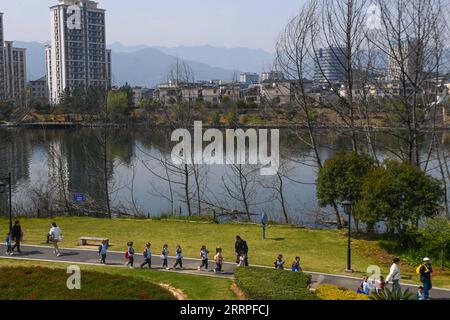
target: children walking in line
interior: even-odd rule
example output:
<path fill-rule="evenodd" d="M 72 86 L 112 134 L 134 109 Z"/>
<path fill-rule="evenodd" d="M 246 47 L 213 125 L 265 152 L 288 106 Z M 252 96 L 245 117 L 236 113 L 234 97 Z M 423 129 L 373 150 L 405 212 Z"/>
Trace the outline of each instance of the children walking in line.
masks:
<path fill-rule="evenodd" d="M 130 242 L 126 245 L 128 245 L 128 248 L 125 254 L 125 257 L 128 261 L 126 265 L 130 268 L 133 268 L 134 266 L 134 253 L 135 253 L 133 245 L 135 244 L 132 242 Z"/>
<path fill-rule="evenodd" d="M 174 266 L 173 265 L 173 269 L 176 269 L 177 266 L 179 266 L 181 270 L 183 268 L 182 255 L 182 249 L 180 245 L 177 245 L 176 252 L 176 262 Z"/>
<path fill-rule="evenodd" d="M 168 258 L 169 252 L 168 245 L 166 244 L 164 244 L 162 251 L 161 258 L 162 256 L 163 264 L 163 269 L 169 270 L 168 262 Z"/>
<path fill-rule="evenodd" d="M 302 272 L 302 270 L 300 262 L 300 258 L 298 255 L 293 262 L 291 267 L 291 271 L 296 272 Z"/>
<path fill-rule="evenodd" d="M 151 260 L 152 256 L 151 249 L 151 244 L 149 243 L 147 243 L 143 253 L 145 261 L 140 265 L 141 269 L 144 268 L 145 265 L 148 265 L 149 269 L 151 269 Z"/>
<path fill-rule="evenodd" d="M 99 246 L 99 250 L 100 262 L 101 264 L 105 264 L 106 266 L 106 260 L 107 252 L 109 245 L 108 247 L 108 242 L 105 240 L 103 240 L 101 245 Z"/>
<path fill-rule="evenodd" d="M 5 241 L 7 249 L 6 254 L 12 256 L 13 254 L 13 248 L 12 250 L 13 245 L 12 243 L 13 241 L 11 233 L 8 233 Z"/>
<path fill-rule="evenodd" d="M 218 247 L 217 249 L 216 247 L 216 256 L 215 254 L 214 259 L 216 266 L 216 267 L 214 270 L 215 273 L 220 272 L 222 272 L 223 258 L 222 252 L 222 248 Z"/>
<path fill-rule="evenodd" d="M 283 259 L 283 255 L 281 253 L 277 258 L 275 262 L 274 263 L 275 269 L 282 270 L 284 270 L 284 266 L 285 262 Z"/>
<path fill-rule="evenodd" d="M 209 252 L 206 247 L 207 246 L 203 245 L 200 252 L 200 255 L 202 263 L 201 264 L 198 268 L 199 272 L 203 266 L 207 272 L 208 268 L 208 256 Z"/>

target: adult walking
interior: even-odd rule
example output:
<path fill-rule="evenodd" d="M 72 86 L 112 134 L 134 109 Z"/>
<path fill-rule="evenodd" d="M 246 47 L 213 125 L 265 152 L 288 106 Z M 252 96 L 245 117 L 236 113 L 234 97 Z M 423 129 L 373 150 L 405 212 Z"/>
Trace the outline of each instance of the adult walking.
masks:
<path fill-rule="evenodd" d="M 432 288 L 432 281 L 431 279 L 433 270 L 432 269 L 431 264 L 431 260 L 428 258 L 424 258 L 421 266 L 419 270 L 420 276 L 420 281 L 422 282 L 423 286 L 424 296 L 422 297 L 426 300 L 429 300 L 429 295 L 430 291 Z"/>
<path fill-rule="evenodd" d="M 23 236 L 23 232 L 19 221 L 15 221 L 14 225 L 12 228 L 11 232 L 13 241 L 14 241 L 14 246 L 12 247 L 12 251 L 14 251 L 17 247 L 17 251 L 19 254 L 21 253 L 20 244 L 22 240 Z"/>
<path fill-rule="evenodd" d="M 400 282 L 401 278 L 400 269 L 400 259 L 398 258 L 394 258 L 393 260 L 393 264 L 391 265 L 390 272 L 387 277 L 386 280 L 386 284 L 390 283 L 392 280 L 392 291 L 396 291 L 400 290 Z"/>
<path fill-rule="evenodd" d="M 54 221 L 52 224 L 52 226 L 48 234 L 49 234 L 49 239 L 52 244 L 53 244 L 54 248 L 53 253 L 58 257 L 62 256 L 61 255 L 58 244 L 61 240 L 62 242 L 62 234 L 61 230 Z"/>
<path fill-rule="evenodd" d="M 244 266 L 248 266 L 248 246 L 246 241 L 244 240 L 238 235 L 237 237 L 236 235 L 235 250 L 237 258 L 236 260 L 238 264 L 239 263 L 241 259 L 242 256 L 243 258 Z"/>

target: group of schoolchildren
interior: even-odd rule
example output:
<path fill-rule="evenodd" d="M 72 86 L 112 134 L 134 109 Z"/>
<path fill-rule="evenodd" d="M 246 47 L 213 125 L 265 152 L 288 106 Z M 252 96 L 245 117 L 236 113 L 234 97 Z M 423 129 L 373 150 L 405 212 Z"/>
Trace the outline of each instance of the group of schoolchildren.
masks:
<path fill-rule="evenodd" d="M 387 283 L 392 283 L 392 290 L 400 290 L 400 282 L 401 278 L 400 269 L 400 258 L 394 258 L 390 271 L 386 279 L 380 275 L 376 281 L 370 281 L 368 276 L 365 276 L 362 283 L 360 285 L 357 290 L 357 294 L 362 294 L 369 295 L 373 289 L 378 293 L 382 292 L 385 290 Z M 431 259 L 426 257 L 421 264 L 417 267 L 416 272 L 420 277 L 420 281 L 422 282 L 423 286 L 419 286 L 417 290 L 416 299 L 419 300 L 429 300 L 429 295 L 432 288 L 431 276 L 432 274 Z"/>
<path fill-rule="evenodd" d="M 275 269 L 282 270 L 284 270 L 285 269 L 284 264 L 285 266 L 285 261 L 283 260 L 283 256 L 284 255 L 280 254 L 275 261 L 274 264 Z M 302 269 L 300 263 L 300 258 L 301 257 L 297 256 L 291 265 L 291 271 L 296 272 L 302 272 Z"/>
<path fill-rule="evenodd" d="M 143 252 L 144 261 L 140 266 L 141 269 L 145 267 L 152 268 L 152 248 L 151 243 L 147 243 Z M 133 242 L 127 242 L 127 249 L 125 253 L 126 265 L 130 268 L 134 268 L 134 261 L 135 251 Z M 204 244 L 200 250 L 201 265 L 198 268 L 200 271 L 203 267 L 207 272 L 209 269 L 209 252 Z M 222 271 L 223 260 L 222 249 L 223 248 L 217 247 L 215 257 L 214 255 L 215 268 L 213 269 L 214 273 Z M 162 267 L 163 269 L 170 270 L 169 263 L 169 246 L 165 243 L 161 251 Z M 171 269 L 183 268 L 183 257 L 181 245 L 177 245 L 175 253 L 175 263 Z M 108 243 L 104 240 L 99 247 L 100 264 L 106 264 L 106 256 L 108 248 Z"/>

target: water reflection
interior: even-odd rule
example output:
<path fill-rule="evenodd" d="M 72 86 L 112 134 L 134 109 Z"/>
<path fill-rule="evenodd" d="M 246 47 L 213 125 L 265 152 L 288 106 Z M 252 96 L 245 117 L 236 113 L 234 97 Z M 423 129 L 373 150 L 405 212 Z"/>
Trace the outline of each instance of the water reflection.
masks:
<path fill-rule="evenodd" d="M 133 129 L 71 129 L 49 130 L 25 129 L 0 129 L 0 177 L 6 177 L 11 170 L 13 179 L 15 210 L 17 214 L 25 214 L 36 215 L 36 203 L 40 195 L 36 190 L 46 190 L 46 194 L 50 194 L 48 206 L 52 205 L 51 194 L 62 190 L 67 193 L 70 201 L 73 194 L 82 193 L 99 207 L 105 207 L 106 200 L 105 183 L 109 186 L 109 195 L 114 208 L 135 214 L 154 215 L 171 212 L 187 213 L 183 187 L 175 177 L 172 186 L 163 179 L 168 173 L 160 160 L 169 156 L 172 145 L 170 141 L 171 131 L 157 128 Z M 314 182 L 316 177 L 317 167 L 311 148 L 304 142 L 309 140 L 307 133 L 282 130 L 280 137 L 280 155 L 283 169 L 287 177 L 285 184 L 287 210 L 293 222 L 316 226 L 319 216 L 327 220 L 327 211 L 319 210 L 316 203 Z M 211 211 L 213 205 L 219 214 L 222 208 L 242 210 L 242 204 L 228 194 L 224 182 L 230 175 L 230 168 L 226 166 L 211 166 L 202 168 L 202 211 Z M 252 212 L 259 214 L 265 212 L 273 219 L 282 220 L 280 204 L 270 186 L 276 182 L 270 177 L 257 177 L 254 182 L 252 198 L 250 202 Z M 319 144 L 319 155 L 324 161 L 341 149 L 351 149 L 350 139 L 344 134 L 336 134 L 330 131 L 325 131 L 316 137 Z M 403 149 L 401 139 L 381 133 L 376 135 L 377 153 L 380 158 L 401 156 Z M 191 179 L 189 187 L 194 214 L 198 209 L 195 193 L 195 179 Z M 439 136 L 448 150 L 450 143 L 450 132 L 444 132 Z M 4 215 L 7 203 L 5 195 L 0 195 L 0 210 Z M 424 136 L 422 154 L 427 154 L 427 148 L 430 137 Z"/>

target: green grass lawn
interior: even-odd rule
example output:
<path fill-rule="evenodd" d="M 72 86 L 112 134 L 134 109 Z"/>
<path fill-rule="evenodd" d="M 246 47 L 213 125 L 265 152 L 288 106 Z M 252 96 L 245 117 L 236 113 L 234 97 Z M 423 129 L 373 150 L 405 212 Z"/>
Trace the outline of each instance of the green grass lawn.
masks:
<path fill-rule="evenodd" d="M 150 284 L 167 284 L 174 288 L 182 290 L 189 300 L 237 300 L 236 296 L 231 290 L 232 281 L 227 279 L 176 273 L 150 270 L 142 270 L 138 269 L 132 270 L 125 268 L 96 266 L 80 265 L 82 280 L 82 287 L 86 285 L 84 278 L 85 272 L 95 272 L 98 274 L 103 274 L 109 277 L 120 277 L 124 276 L 136 282 L 146 286 Z M 64 273 L 64 279 L 59 279 L 57 284 L 65 285 L 68 276 L 64 271 L 70 264 L 18 260 L 0 259 L 0 268 L 4 267 L 51 268 Z M 5 278 L 3 273 L 0 273 L 0 283 L 4 283 L 5 281 L 12 282 Z M 2 292 L 3 287 L 0 285 L 0 299 L 4 298 Z M 117 298 L 124 299 L 129 297 L 119 297 Z M 26 285 L 31 287 L 33 285 Z"/>
<path fill-rule="evenodd" d="M 64 269 L 54 269 L 42 267 L 14 267 L 4 266 L 0 268 L 0 299 L 3 300 L 176 300 L 175 296 L 162 287 L 148 281 L 143 281 L 135 278 L 108 274 L 84 270 L 81 277 L 81 288 L 78 290 L 68 290 L 66 283 L 68 276 Z"/>
<path fill-rule="evenodd" d="M 120 251 L 125 251 L 127 241 L 134 241 L 139 253 L 147 241 L 152 242 L 154 250 L 159 251 L 163 244 L 167 242 L 172 255 L 177 244 L 182 246 L 185 257 L 198 258 L 200 249 L 204 243 L 212 252 L 217 245 L 223 248 L 226 261 L 234 261 L 234 241 L 236 235 L 240 235 L 248 242 L 250 263 L 254 264 L 272 266 L 278 254 L 282 253 L 288 264 L 298 255 L 302 258 L 302 266 L 304 270 L 314 271 L 337 274 L 343 274 L 346 266 L 346 252 L 347 240 L 345 231 L 305 229 L 287 226 L 267 226 L 267 240 L 263 241 L 261 237 L 261 227 L 256 225 L 199 223 L 180 221 L 148 220 L 114 220 L 90 218 L 63 217 L 52 219 L 21 219 L 25 235 L 24 242 L 30 244 L 42 244 L 53 220 L 57 222 L 63 231 L 64 239 L 62 246 L 67 247 L 77 247 L 79 236 L 109 237 L 112 245 L 111 250 Z M 359 277 L 365 274 L 368 266 L 373 265 L 380 266 L 382 273 L 386 276 L 392 257 L 380 248 L 377 241 L 361 240 L 352 240 L 352 267 L 356 271 L 355 276 Z M 440 272 L 436 270 L 434 277 L 435 286 L 450 288 L 450 272 Z M 404 282 L 418 283 L 418 278 L 415 272 L 415 267 L 406 265 L 401 268 L 404 276 Z M 0 232 L 6 234 L 8 222 L 6 218 L 0 218 Z"/>

